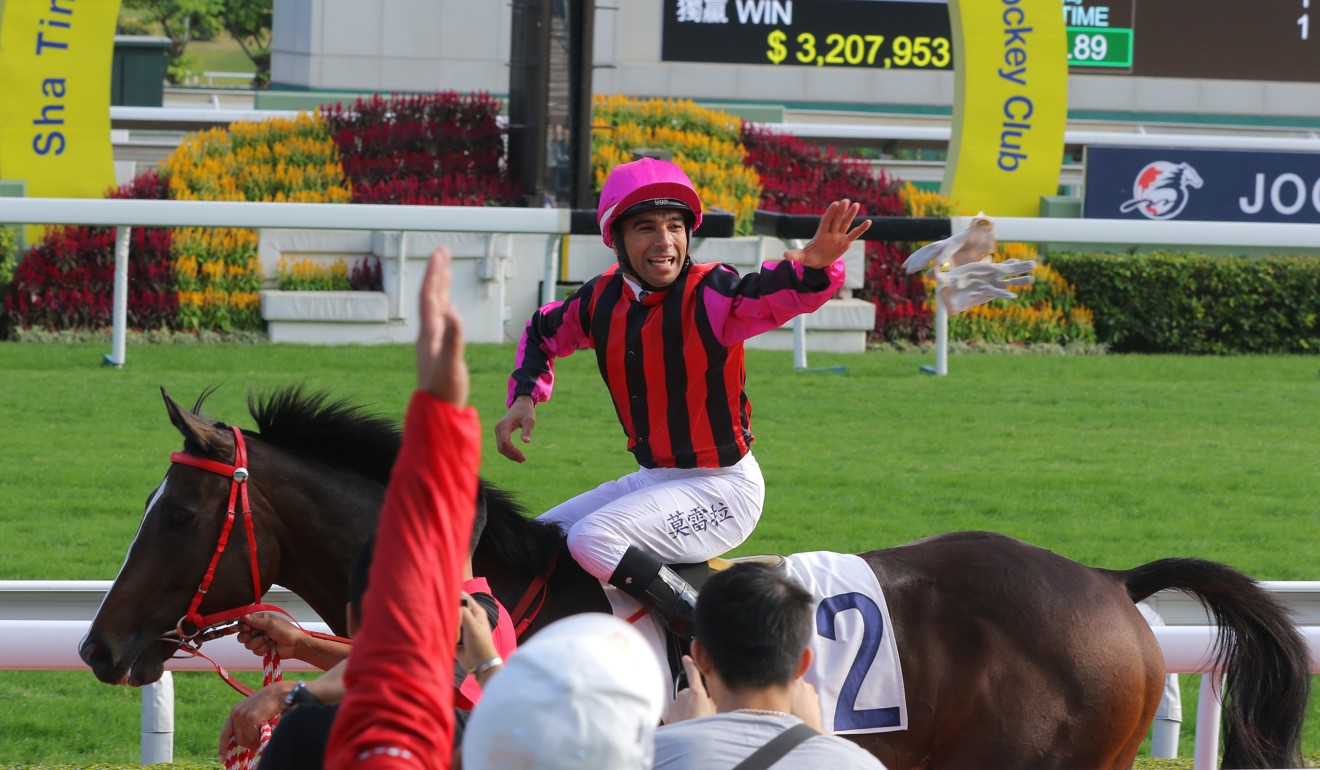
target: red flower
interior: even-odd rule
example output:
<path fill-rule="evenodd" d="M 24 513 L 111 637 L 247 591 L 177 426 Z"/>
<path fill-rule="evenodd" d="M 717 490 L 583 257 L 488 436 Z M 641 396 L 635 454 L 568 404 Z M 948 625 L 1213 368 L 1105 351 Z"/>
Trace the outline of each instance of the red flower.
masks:
<path fill-rule="evenodd" d="M 822 148 L 801 141 L 793 136 L 755 128 L 744 122 L 742 139 L 747 151 L 747 164 L 755 168 L 762 180 L 763 191 L 760 208 L 792 214 L 819 214 L 830 201 L 847 198 L 860 203 L 864 216 L 903 216 L 905 212 L 897 187 L 883 172 L 873 175 L 869 164 L 864 160 L 848 156 L 833 148 Z M 866 245 L 866 265 L 861 296 L 876 303 L 876 324 L 872 335 L 881 339 L 922 341 L 930 336 L 932 319 L 925 307 L 925 289 L 919 276 L 906 276 L 901 266 L 908 253 L 900 244 L 871 241 Z"/>

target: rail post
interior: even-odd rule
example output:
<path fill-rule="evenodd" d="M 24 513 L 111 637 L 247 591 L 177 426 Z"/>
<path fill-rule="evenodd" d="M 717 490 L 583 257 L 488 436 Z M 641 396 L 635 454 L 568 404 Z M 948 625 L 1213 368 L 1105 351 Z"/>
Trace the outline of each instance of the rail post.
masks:
<path fill-rule="evenodd" d="M 167 763 L 173 763 L 174 715 L 174 692 L 172 672 L 166 670 L 157 682 L 144 686 L 141 690 L 141 729 L 140 762 L 144 765 Z"/>
<path fill-rule="evenodd" d="M 124 366 L 126 354 L 127 303 L 128 285 L 128 264 L 131 232 L 132 228 L 127 226 L 116 227 L 115 264 L 115 273 L 113 293 L 113 313 L 112 352 L 103 358 L 106 365 L 118 368 Z"/>

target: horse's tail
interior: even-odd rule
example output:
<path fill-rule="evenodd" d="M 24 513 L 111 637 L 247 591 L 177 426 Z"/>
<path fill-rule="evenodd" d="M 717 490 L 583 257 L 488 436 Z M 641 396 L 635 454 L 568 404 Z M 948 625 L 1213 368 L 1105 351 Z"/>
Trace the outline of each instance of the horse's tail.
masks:
<path fill-rule="evenodd" d="M 1219 629 L 1214 650 L 1215 665 L 1228 673 L 1223 695 L 1225 719 L 1223 768 L 1281 768 L 1301 766 L 1301 735 L 1310 686 L 1308 646 L 1293 622 L 1291 612 L 1250 577 L 1219 563 L 1190 558 L 1166 558 L 1116 574 L 1135 603 L 1162 589 L 1179 589 L 1195 597 L 1212 616 Z"/>

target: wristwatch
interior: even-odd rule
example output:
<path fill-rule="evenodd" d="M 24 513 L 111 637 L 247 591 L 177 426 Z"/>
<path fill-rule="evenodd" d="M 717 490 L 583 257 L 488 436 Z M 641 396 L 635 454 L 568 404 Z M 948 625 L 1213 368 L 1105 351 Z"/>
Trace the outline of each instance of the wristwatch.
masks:
<path fill-rule="evenodd" d="M 282 710 L 287 711 L 296 706 L 303 705 L 321 705 L 322 703 L 316 695 L 306 688 L 306 681 L 298 681 L 283 699 Z"/>

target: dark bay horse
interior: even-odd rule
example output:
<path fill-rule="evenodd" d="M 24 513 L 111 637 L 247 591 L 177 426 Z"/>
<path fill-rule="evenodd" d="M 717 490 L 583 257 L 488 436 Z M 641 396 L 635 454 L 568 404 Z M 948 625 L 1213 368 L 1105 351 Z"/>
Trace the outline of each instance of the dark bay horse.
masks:
<path fill-rule="evenodd" d="M 862 554 L 884 587 L 902 660 L 910 729 L 850 736 L 892 768 L 1129 768 L 1159 701 L 1164 679 L 1163 654 L 1133 603 L 1167 587 L 1196 595 L 1221 626 L 1216 661 L 1230 672 L 1225 689 L 1224 767 L 1299 767 L 1302 721 L 1310 686 L 1307 649 L 1284 608 L 1249 578 L 1223 565 L 1187 557 L 1163 559 L 1125 571 L 1091 568 L 1012 538 L 985 532 L 961 532 Z M 222 551 L 200 609 L 205 615 L 251 602 L 254 578 L 261 593 L 276 581 L 301 595 L 336 631 L 341 633 L 349 559 L 372 530 L 400 439 L 394 425 L 341 401 L 291 388 L 248 403 L 259 432 L 244 434 L 257 568 L 253 570 L 246 546 Z M 102 682 L 139 685 L 157 680 L 179 641 L 170 639 L 213 558 L 233 486 L 229 478 L 176 458 L 159 487 L 149 496 L 145 516 L 123 567 L 79 651 Z M 507 494 L 483 482 L 480 489 L 489 517 L 474 558 L 475 572 L 486 576 L 499 600 L 512 610 L 536 578 L 549 573 L 542 605 L 528 634 L 568 613 L 609 610 L 600 586 L 567 555 L 560 530 L 528 519 Z M 198 416 L 204 394 L 191 413 L 164 396 L 171 421 L 184 437 L 184 454 L 222 464 L 235 462 L 236 432 Z"/>

